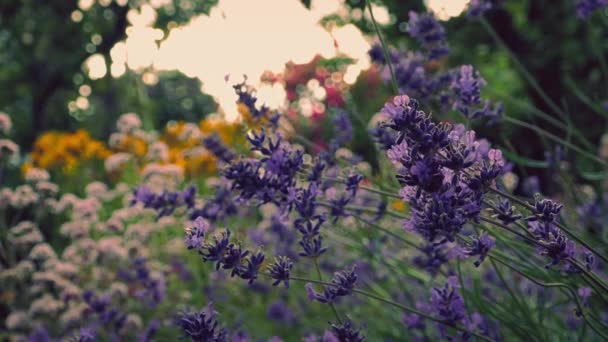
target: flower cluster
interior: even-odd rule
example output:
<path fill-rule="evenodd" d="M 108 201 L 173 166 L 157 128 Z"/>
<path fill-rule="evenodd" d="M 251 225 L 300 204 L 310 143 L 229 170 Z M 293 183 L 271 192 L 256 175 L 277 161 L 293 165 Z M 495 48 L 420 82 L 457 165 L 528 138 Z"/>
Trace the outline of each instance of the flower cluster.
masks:
<path fill-rule="evenodd" d="M 481 91 L 486 84 L 479 72 L 470 65 L 465 65 L 446 71 L 433 67 L 429 60 L 449 53 L 443 27 L 434 18 L 431 14 L 418 14 L 410 11 L 410 21 L 407 32 L 415 39 L 422 43 L 422 47 L 426 54 L 414 51 L 390 49 L 389 54 L 390 61 L 386 60 L 380 44 L 376 43 L 369 52 L 372 61 L 382 66 L 382 77 L 385 82 L 391 81 L 391 75 L 388 61 L 392 64 L 395 78 L 401 94 L 405 94 L 424 101 L 432 100 L 438 103 L 441 108 L 451 108 L 466 117 L 472 119 L 486 118 L 493 122 L 502 116 L 503 106 L 499 103 L 494 104 L 481 98 Z M 471 11 L 475 8 L 487 7 L 487 2 L 483 1 L 478 4 L 471 3 Z M 432 55 L 427 55 L 430 50 Z"/>
<path fill-rule="evenodd" d="M 31 164 L 27 164 L 23 167 L 24 173 L 31 167 L 41 168 L 49 170 L 53 169 L 69 173 L 75 172 L 79 165 L 98 161 L 102 161 L 110 155 L 110 151 L 102 142 L 92 138 L 87 131 L 81 129 L 73 133 L 51 131 L 43 134 L 37 138 L 32 149 L 31 156 Z"/>
<path fill-rule="evenodd" d="M 608 0 L 578 0 L 576 3 L 576 12 L 577 16 L 581 19 L 586 19 L 590 17 L 594 12 L 608 6 Z"/>
<path fill-rule="evenodd" d="M 449 50 L 444 28 L 440 25 L 434 16 L 430 13 L 417 13 L 410 10 L 407 32 L 418 41 L 425 52 L 427 56 L 428 60 L 433 60 L 448 54 Z"/>
<path fill-rule="evenodd" d="M 252 252 L 242 247 L 240 243 L 235 243 L 230 241 L 231 232 L 228 230 L 222 231 L 213 236 L 213 241 L 205 241 L 205 232 L 208 231 L 209 224 L 201 218 L 197 218 L 193 227 L 187 231 L 185 239 L 188 249 L 195 249 L 202 257 L 203 261 L 215 263 L 217 269 L 230 270 L 232 277 L 237 276 L 247 281 L 251 285 L 258 277 L 259 271 L 264 261 L 265 257 L 264 253 L 260 251 L 256 252 Z"/>
<path fill-rule="evenodd" d="M 155 193 L 146 185 L 142 185 L 133 191 L 133 196 L 131 200 L 131 206 L 135 205 L 138 203 L 142 203 L 144 208 L 150 208 L 156 210 L 158 214 L 157 218 L 170 215 L 179 207 L 183 206 L 189 209 L 193 209 L 195 204 L 196 186 L 190 186 L 182 191 L 176 191 L 174 192 L 165 190 L 161 193 Z"/>
<path fill-rule="evenodd" d="M 217 312 L 213 310 L 213 305 L 209 305 L 200 311 L 194 312 L 184 312 L 176 319 L 176 323 L 182 331 L 184 337 L 189 339 L 194 342 L 224 342 L 228 340 L 227 333 L 225 329 L 219 327 L 219 324 L 216 318 Z"/>
<path fill-rule="evenodd" d="M 355 266 L 349 270 L 345 270 L 340 272 L 336 272 L 334 275 L 331 286 L 326 286 L 322 294 L 315 292 L 312 284 L 307 284 L 307 289 L 309 298 L 323 303 L 334 303 L 337 298 L 347 296 L 351 294 L 355 286 L 355 284 L 358 278 Z"/>
<path fill-rule="evenodd" d="M 278 113 L 275 113 L 269 109 L 266 105 L 259 106 L 257 98 L 251 89 L 247 88 L 246 80 L 233 86 L 238 98 L 237 107 L 239 112 L 249 127 L 255 128 L 268 125 L 276 126 L 278 123 L 279 117 Z"/>
<path fill-rule="evenodd" d="M 396 97 L 383 108 L 383 113 L 388 120 L 382 124 L 383 128 L 394 132 L 396 139 L 394 144 L 387 152 L 389 158 L 398 170 L 397 178 L 404 187 L 401 191 L 404 201 L 409 202 L 411 218 L 405 221 L 405 229 L 419 234 L 435 248 L 439 248 L 442 244 L 453 241 L 461 230 L 465 223 L 478 220 L 481 211 L 484 194 L 502 172 L 505 163 L 499 150 L 489 149 L 487 142 L 475 140 L 475 131 L 466 131 L 463 126 L 454 126 L 444 123 L 435 124 L 430 116 L 419 110 L 417 102 L 404 95 Z"/>
<path fill-rule="evenodd" d="M 135 113 L 128 113 L 120 117 L 117 123 L 117 132 L 110 136 L 109 145 L 113 153 L 105 162 L 107 172 L 112 176 L 116 177 L 122 174 L 129 162 L 133 163 L 144 175 L 152 173 L 166 173 L 171 169 L 180 177 L 193 178 L 200 175 L 213 175 L 217 170 L 217 160 L 224 160 L 229 159 L 235 155 L 228 146 L 235 146 L 243 143 L 244 139 L 239 138 L 239 132 L 243 128 L 238 124 L 228 123 L 212 115 L 200 121 L 199 125 L 181 121 L 168 123 L 160 136 L 152 132 L 144 131 L 141 127 L 141 121 Z"/>

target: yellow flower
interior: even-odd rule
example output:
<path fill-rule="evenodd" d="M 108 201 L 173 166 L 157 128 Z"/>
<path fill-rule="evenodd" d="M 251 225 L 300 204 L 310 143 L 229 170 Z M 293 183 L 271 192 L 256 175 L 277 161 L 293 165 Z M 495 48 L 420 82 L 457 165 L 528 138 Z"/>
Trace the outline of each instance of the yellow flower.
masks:
<path fill-rule="evenodd" d="M 395 210 L 401 212 L 405 211 L 406 207 L 404 202 L 400 200 L 395 200 L 391 202 L 391 207 Z"/>
<path fill-rule="evenodd" d="M 48 170 L 53 169 L 59 169 L 64 172 L 68 173 L 73 171 L 83 162 L 94 160 L 103 160 L 109 156 L 110 152 L 101 141 L 92 138 L 86 130 L 81 129 L 73 133 L 53 131 L 46 132 L 39 136 L 35 142 L 31 154 L 31 164 L 23 167 L 21 172 L 26 172 L 28 167 L 37 167 Z"/>

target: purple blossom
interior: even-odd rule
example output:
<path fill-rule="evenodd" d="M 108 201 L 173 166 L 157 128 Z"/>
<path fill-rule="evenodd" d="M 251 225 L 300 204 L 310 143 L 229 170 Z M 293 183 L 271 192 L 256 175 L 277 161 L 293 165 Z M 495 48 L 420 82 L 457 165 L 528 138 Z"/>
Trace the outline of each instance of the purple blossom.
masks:
<path fill-rule="evenodd" d="M 216 156 L 216 158 L 226 163 L 230 163 L 234 159 L 236 158 L 236 154 L 230 149 L 224 145 L 217 133 L 208 136 L 202 139 L 203 144 L 207 150 L 209 150 L 212 154 Z"/>
<path fill-rule="evenodd" d="M 212 198 L 206 200 L 202 206 L 198 208 L 193 208 L 190 214 L 190 219 L 194 220 L 200 216 L 212 222 L 215 222 L 236 214 L 238 210 L 234 199 L 229 188 L 224 185 L 220 185 L 215 188 Z"/>
<path fill-rule="evenodd" d="M 417 40 L 421 45 L 422 49 L 426 51 L 428 60 L 433 60 L 448 54 L 449 50 L 444 28 L 431 13 L 424 13 L 420 14 L 410 10 L 409 15 L 408 27 L 407 30 L 411 37 Z"/>
<path fill-rule="evenodd" d="M 257 104 L 258 98 L 253 94 L 253 90 L 247 87 L 246 80 L 241 83 L 234 85 L 233 87 L 238 97 L 238 101 L 247 107 L 255 123 L 263 123 L 265 121 L 272 126 L 277 126 L 279 118 L 278 114 L 271 111 L 267 106 L 263 105 L 258 108 Z"/>
<path fill-rule="evenodd" d="M 352 123 L 347 112 L 343 110 L 338 109 L 332 121 L 334 128 L 334 136 L 331 140 L 329 144 L 331 150 L 335 151 L 338 147 L 343 146 L 347 144 L 352 140 L 353 136 L 353 128 Z"/>
<path fill-rule="evenodd" d="M 475 119 L 481 115 L 481 113 L 473 109 L 482 104 L 481 95 L 481 89 L 486 83 L 478 71 L 474 70 L 472 65 L 462 65 L 457 75 L 450 86 L 454 93 L 455 99 L 453 103 L 453 109 L 458 111 L 468 118 Z"/>
<path fill-rule="evenodd" d="M 578 0 L 576 4 L 576 11 L 578 18 L 583 19 L 588 19 L 594 12 L 603 8 L 604 7 L 608 6 L 608 0 Z"/>
<path fill-rule="evenodd" d="M 526 218 L 527 221 L 540 221 L 546 223 L 552 223 L 556 221 L 556 217 L 558 217 L 563 205 L 554 201 L 550 199 L 543 199 L 538 193 L 535 197 L 535 201 L 533 204 L 534 209 L 532 215 Z"/>
<path fill-rule="evenodd" d="M 472 243 L 466 250 L 467 255 L 472 256 L 480 256 L 473 264 L 477 267 L 483 262 L 490 250 L 494 247 L 495 243 L 495 239 L 488 235 L 483 232 L 481 235 L 473 239 Z"/>
<path fill-rule="evenodd" d="M 119 271 L 119 278 L 126 282 L 136 286 L 135 296 L 143 301 L 151 307 L 155 307 L 164 300 L 166 293 L 166 283 L 164 277 L 154 277 L 151 273 L 144 258 L 135 258 L 131 260 L 131 264 L 128 269 Z"/>
<path fill-rule="evenodd" d="M 315 292 L 311 284 L 307 284 L 307 291 L 310 298 L 323 303 L 334 303 L 337 298 L 347 296 L 351 294 L 355 286 L 355 284 L 358 278 L 356 271 L 356 266 L 354 266 L 349 270 L 345 270 L 335 273 L 331 282 L 334 286 L 326 286 L 322 293 Z"/>
<path fill-rule="evenodd" d="M 500 220 L 503 224 L 508 225 L 517 221 L 522 218 L 522 215 L 515 212 L 516 208 L 512 205 L 508 199 L 502 199 L 496 207 L 492 209 L 493 215 L 491 216 Z"/>
<path fill-rule="evenodd" d="M 345 342 L 361 342 L 365 341 L 365 338 L 360 331 L 353 326 L 351 321 L 347 319 L 341 324 L 331 324 L 331 332 L 337 340 L 334 341 Z M 326 339 L 324 335 L 324 342 Z M 326 341 L 332 341 L 331 339 Z"/>
<path fill-rule="evenodd" d="M 466 316 L 466 311 L 464 301 L 456 290 L 458 280 L 454 277 L 449 277 L 448 280 L 443 288 L 433 288 L 431 294 L 431 309 L 437 316 L 439 318 L 451 324 L 459 324 Z"/>
<path fill-rule="evenodd" d="M 230 234 L 231 234 L 229 230 L 225 230 L 220 233 L 215 235 L 213 239 L 214 241 L 210 243 L 205 243 L 204 248 L 198 251 L 202 257 L 205 262 L 211 261 L 212 262 L 216 262 L 216 270 L 219 270 L 222 265 L 224 261 L 225 255 L 227 251 L 230 244 Z"/>
<path fill-rule="evenodd" d="M 110 297 L 107 295 L 96 295 L 90 290 L 83 291 L 83 301 L 88 305 L 88 310 L 94 314 L 97 321 L 107 328 L 111 332 L 118 332 L 125 325 L 127 314 L 122 312 L 117 309 L 112 307 L 110 301 Z"/>
<path fill-rule="evenodd" d="M 184 312 L 179 315 L 176 320 L 176 324 L 182 331 L 184 338 L 189 338 L 194 342 L 223 342 L 227 341 L 227 333 L 225 329 L 219 327 L 219 324 L 216 318 L 217 313 L 213 309 L 212 305 L 210 304 L 202 310 L 197 312 Z"/>
<path fill-rule="evenodd" d="M 186 245 L 188 249 L 195 249 L 197 250 L 203 247 L 204 237 L 205 233 L 209 231 L 210 227 L 208 222 L 204 218 L 199 216 L 194 222 L 194 225 L 186 232 L 185 241 Z"/>
<path fill-rule="evenodd" d="M 291 260 L 284 256 L 278 256 L 280 257 L 275 257 L 274 262 L 268 266 L 268 270 L 270 274 L 271 278 L 275 280 L 272 285 L 275 286 L 279 285 L 282 281 L 287 289 L 289 286 L 289 282 L 291 269 L 293 268 L 293 264 Z"/>
<path fill-rule="evenodd" d="M 467 17 L 468 16 L 473 18 L 482 16 L 486 12 L 492 9 L 492 2 L 489 0 L 470 0 L 468 7 L 467 13 Z"/>
<path fill-rule="evenodd" d="M 183 190 L 174 192 L 170 191 L 164 191 L 161 193 L 153 193 L 146 185 L 142 185 L 133 191 L 133 195 L 130 204 L 134 205 L 141 202 L 145 208 L 153 208 L 157 213 L 157 219 L 160 219 L 161 217 L 171 215 L 179 207 L 185 206 L 188 209 L 193 209 L 195 202 L 195 198 L 197 190 L 195 186 L 190 186 Z"/>
<path fill-rule="evenodd" d="M 428 272 L 432 275 L 436 275 L 441 267 L 443 265 L 447 263 L 449 259 L 447 248 L 444 242 L 438 243 L 430 243 L 426 244 L 419 249 L 422 254 L 415 257 L 413 260 L 414 265 Z"/>
<path fill-rule="evenodd" d="M 415 329 L 422 330 L 426 328 L 426 325 L 423 318 L 421 316 L 411 313 L 413 314 L 404 314 L 401 319 L 408 329 L 413 330 Z"/>
<path fill-rule="evenodd" d="M 153 319 L 147 326 L 144 330 L 139 333 L 136 340 L 138 342 L 147 342 L 151 341 L 158 331 L 161 325 L 160 321 L 156 319 Z"/>
<path fill-rule="evenodd" d="M 564 233 L 550 222 L 546 222 L 542 220 L 533 220 L 528 223 L 529 231 L 532 233 L 539 244 L 537 250 L 540 255 L 549 257 L 552 261 L 548 264 L 544 268 L 549 268 L 575 256 L 575 244 L 566 237 Z"/>
<path fill-rule="evenodd" d="M 589 305 L 588 301 L 591 296 L 593 292 L 591 287 L 580 287 L 577 292 L 578 294 L 581 298 L 585 306 L 587 306 Z"/>
<path fill-rule="evenodd" d="M 297 319 L 295 315 L 289 308 L 285 302 L 281 301 L 277 301 L 272 303 L 268 306 L 267 313 L 268 318 L 274 321 L 285 324 L 289 325 L 293 325 Z"/>
<path fill-rule="evenodd" d="M 251 159 L 241 159 L 234 162 L 223 171 L 223 176 L 230 181 L 232 190 L 237 192 L 239 197 L 246 200 L 256 199 L 261 203 L 273 202 L 280 207 L 284 206 L 290 189 L 295 185 L 295 176 L 301 170 L 303 163 L 303 151 L 295 150 L 287 143 L 283 143 L 280 134 L 274 141 L 266 136 L 263 130 L 258 134 L 254 132 L 247 137 L 252 146 L 251 150 L 260 152 L 262 156 L 261 160 Z"/>

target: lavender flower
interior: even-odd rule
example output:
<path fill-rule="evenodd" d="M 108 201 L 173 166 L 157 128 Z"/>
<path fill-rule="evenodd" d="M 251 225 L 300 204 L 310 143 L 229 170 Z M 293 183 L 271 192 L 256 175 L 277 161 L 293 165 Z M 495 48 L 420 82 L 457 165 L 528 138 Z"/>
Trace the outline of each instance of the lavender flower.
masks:
<path fill-rule="evenodd" d="M 458 280 L 454 277 L 449 277 L 448 280 L 443 288 L 433 288 L 431 294 L 431 308 L 436 315 L 441 319 L 452 324 L 460 323 L 466 316 L 466 311 L 463 298 L 456 291 Z"/>
<path fill-rule="evenodd" d="M 324 292 L 320 293 L 315 292 L 311 284 L 307 284 L 307 290 L 309 297 L 322 303 L 334 303 L 337 298 L 347 296 L 351 294 L 355 286 L 358 277 L 356 273 L 356 267 L 354 266 L 349 270 L 345 270 L 335 273 L 331 283 L 335 285 L 325 287 Z"/>
<path fill-rule="evenodd" d="M 184 312 L 179 315 L 176 321 L 176 325 L 180 327 L 183 333 L 184 338 L 189 338 L 194 342 L 223 342 L 227 341 L 227 333 L 225 329 L 219 327 L 219 324 L 216 318 L 217 313 L 213 309 L 211 304 L 198 312 Z"/>
<path fill-rule="evenodd" d="M 492 210 L 494 214 L 491 216 L 500 220 L 503 224 L 508 225 L 517 221 L 522 218 L 522 215 L 515 212 L 516 208 L 512 205 L 508 199 L 502 199 L 496 208 L 493 208 Z"/>
<path fill-rule="evenodd" d="M 481 104 L 481 88 L 486 84 L 485 80 L 481 77 L 478 71 L 475 71 L 471 65 L 461 65 L 458 75 L 454 79 L 452 83 L 451 88 L 454 92 L 456 98 L 453 104 L 454 109 L 462 113 L 465 117 L 475 119 L 481 114 L 478 112 L 473 112 L 472 108 Z"/>
<path fill-rule="evenodd" d="M 341 146 L 345 145 L 351 141 L 353 136 L 353 129 L 351 121 L 347 112 L 340 109 L 336 111 L 336 114 L 332 121 L 335 128 L 335 132 L 334 136 L 329 143 L 330 149 L 334 152 Z"/>
<path fill-rule="evenodd" d="M 468 17 L 474 18 L 479 17 L 483 15 L 488 11 L 492 9 L 492 2 L 489 0 L 470 0 L 468 7 L 467 14 Z"/>
<path fill-rule="evenodd" d="M 156 334 L 160 327 L 160 321 L 156 319 L 153 319 L 144 330 L 137 335 L 137 342 L 147 342 L 152 341 L 153 338 Z"/>
<path fill-rule="evenodd" d="M 226 163 L 230 163 L 234 159 L 236 158 L 236 154 L 226 146 L 223 143 L 217 133 L 211 135 L 202 139 L 203 145 L 214 155 L 220 160 Z"/>
<path fill-rule="evenodd" d="M 574 257 L 575 253 L 575 244 L 567 238 L 561 230 L 554 226 L 552 222 L 548 222 L 541 220 L 531 220 L 528 224 L 528 228 L 538 242 L 539 244 L 537 250 L 539 254 L 551 258 L 551 262 L 544 267 L 549 268 L 560 263 L 565 260 Z"/>
<path fill-rule="evenodd" d="M 279 116 L 277 113 L 272 113 L 267 106 L 263 105 L 258 109 L 257 104 L 258 99 L 254 95 L 252 90 L 248 89 L 245 83 L 246 80 L 241 83 L 234 85 L 233 87 L 238 97 L 238 102 L 246 106 L 250 113 L 253 120 L 255 124 L 266 123 L 275 126 L 278 124 Z"/>
<path fill-rule="evenodd" d="M 205 233 L 210 230 L 209 224 L 204 218 L 199 216 L 194 222 L 194 226 L 187 230 L 185 238 L 185 242 L 188 249 L 195 249 L 197 250 L 203 247 L 204 237 Z"/>
<path fill-rule="evenodd" d="M 154 307 L 161 303 L 165 299 L 166 286 L 165 279 L 161 274 L 154 276 L 148 267 L 145 258 L 133 258 L 129 270 L 120 270 L 118 276 L 123 280 L 135 286 L 139 287 L 135 293 L 136 297 L 145 301 L 150 307 Z"/>
<path fill-rule="evenodd" d="M 365 341 L 365 337 L 361 334 L 360 330 L 356 330 L 351 321 L 347 319 L 341 324 L 331 324 L 331 334 L 335 337 L 337 342 L 361 342 Z M 324 341 L 328 340 L 324 336 Z"/>
<path fill-rule="evenodd" d="M 81 328 L 78 333 L 73 339 L 72 341 L 75 342 L 92 342 L 96 341 L 96 336 L 93 330 L 85 328 Z"/>
<path fill-rule="evenodd" d="M 289 308 L 285 302 L 281 301 L 271 303 L 268 307 L 267 312 L 268 318 L 275 321 L 285 324 L 289 325 L 293 325 L 297 320 L 294 314 Z"/>
<path fill-rule="evenodd" d="M 295 175 L 301 170 L 303 163 L 303 151 L 294 149 L 287 143 L 283 143 L 280 135 L 274 140 L 267 138 L 264 129 L 260 133 L 252 132 L 248 137 L 252 150 L 260 152 L 263 156 L 260 160 L 250 159 L 244 159 L 233 162 L 222 174 L 232 183 L 232 190 L 238 192 L 240 199 L 256 199 L 262 203 L 272 202 L 281 207 L 285 204 L 288 192 L 295 184 Z"/>
<path fill-rule="evenodd" d="M 110 298 L 108 295 L 95 295 L 92 291 L 88 290 L 83 293 L 83 298 L 89 309 L 92 313 L 96 315 L 97 320 L 103 325 L 110 329 L 110 331 L 117 332 L 125 325 L 127 314 L 119 311 L 118 309 L 111 307 Z"/>
<path fill-rule="evenodd" d="M 215 222 L 236 214 L 238 210 L 235 202 L 228 187 L 224 185 L 218 185 L 213 192 L 213 198 L 206 200 L 202 207 L 193 208 L 190 215 L 190 219 L 194 220 L 200 216 L 212 222 Z"/>
<path fill-rule="evenodd" d="M 199 252 L 205 262 L 211 261 L 212 262 L 216 262 L 216 270 L 219 270 L 222 265 L 224 261 L 225 256 L 230 244 L 230 236 L 231 232 L 228 230 L 226 230 L 213 237 L 213 242 L 209 243 L 205 243 L 204 247 Z"/>
<path fill-rule="evenodd" d="M 269 272 L 271 277 L 275 280 L 271 285 L 276 286 L 283 282 L 285 287 L 288 288 L 289 286 L 290 273 L 292 268 L 293 268 L 293 264 L 290 259 L 284 256 L 275 257 L 275 258 L 273 263 L 267 266 Z"/>
<path fill-rule="evenodd" d="M 608 6 L 608 0 L 578 0 L 576 4 L 576 11 L 578 18 L 583 19 L 588 19 L 594 12 L 603 8 L 604 7 Z"/>
<path fill-rule="evenodd" d="M 526 218 L 527 221 L 536 221 L 538 220 L 545 223 L 554 223 L 564 205 L 554 201 L 550 199 L 543 199 L 538 193 L 535 197 L 535 201 L 533 205 L 534 208 L 533 215 Z"/>
<path fill-rule="evenodd" d="M 419 249 L 423 254 L 416 256 L 413 260 L 414 265 L 428 272 L 432 275 L 436 275 L 441 267 L 449 261 L 447 250 L 445 243 L 442 241 L 438 243 L 430 243 L 426 244 Z"/>
<path fill-rule="evenodd" d="M 239 271 L 239 275 L 242 279 L 247 280 L 250 285 L 258 278 L 259 270 L 263 262 L 264 262 L 265 256 L 262 252 L 258 252 L 253 254 L 247 259 L 245 261 L 246 266 L 241 266 Z"/>
<path fill-rule="evenodd" d="M 411 11 L 409 13 L 408 29 L 407 30 L 411 37 L 415 38 L 420 43 L 422 47 L 427 53 L 427 58 L 430 60 L 436 59 L 449 53 L 448 43 L 447 45 L 445 30 L 439 23 L 431 13 L 423 13 L 421 14 Z"/>
<path fill-rule="evenodd" d="M 164 216 L 171 215 L 179 207 L 184 206 L 189 209 L 193 208 L 195 203 L 196 187 L 194 186 L 189 186 L 184 190 L 175 192 L 165 191 L 159 194 L 152 192 L 147 186 L 143 185 L 133 191 L 133 197 L 131 201 L 131 206 L 141 202 L 145 208 L 151 208 L 157 211 L 157 220 Z"/>
<path fill-rule="evenodd" d="M 495 239 L 488 235 L 483 232 L 481 235 L 473 239 L 472 244 L 466 250 L 467 255 L 472 256 L 480 256 L 474 263 L 477 268 L 485 259 L 490 250 L 494 247 L 495 243 Z"/>

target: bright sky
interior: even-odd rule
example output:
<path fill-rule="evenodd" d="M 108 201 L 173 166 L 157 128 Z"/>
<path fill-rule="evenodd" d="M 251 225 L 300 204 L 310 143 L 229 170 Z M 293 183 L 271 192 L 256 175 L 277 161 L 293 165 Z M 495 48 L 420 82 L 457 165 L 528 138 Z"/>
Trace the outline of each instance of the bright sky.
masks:
<path fill-rule="evenodd" d="M 116 45 L 111 51 L 110 73 L 114 77 L 119 77 L 129 68 L 135 70 L 178 70 L 191 77 L 198 77 L 203 82 L 202 91 L 214 96 L 229 121 L 237 117 L 233 84 L 241 81 L 246 74 L 250 84 L 257 86 L 260 99 L 272 108 L 283 106 L 285 99 L 285 92 L 282 86 L 263 86 L 256 84 L 264 71 L 282 72 L 286 62 L 307 63 L 318 53 L 326 58 L 344 54 L 358 61 L 346 71 L 345 79 L 346 83 L 352 83 L 361 71 L 369 67 L 368 51 L 371 44 L 353 24 L 327 29 L 318 24 L 319 20 L 332 13 L 342 17 L 361 16 L 361 12 L 348 13 L 343 5 L 344 0 L 313 0 L 309 11 L 302 5 L 300 0 L 220 0 L 217 6 L 212 9 L 210 14 L 193 18 L 188 24 L 171 30 L 164 41 L 163 31 L 153 28 L 156 17 L 156 9 L 166 4 L 166 0 L 153 0 L 139 11 L 131 10 L 128 15 L 130 26 L 127 30 L 127 40 Z M 428 4 L 442 19 L 460 13 L 469 0 L 427 0 Z M 103 55 L 95 54 L 85 63 L 91 79 L 102 78 L 107 72 Z M 391 23 L 390 15 L 384 7 L 374 5 L 374 14 L 378 22 L 385 25 Z M 154 83 L 158 78 L 152 73 L 146 71 L 143 75 L 144 82 Z M 95 0 L 80 0 L 81 10 Z"/>

